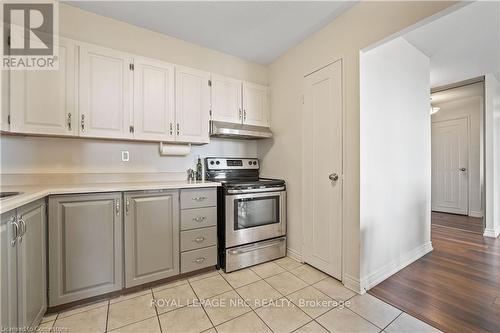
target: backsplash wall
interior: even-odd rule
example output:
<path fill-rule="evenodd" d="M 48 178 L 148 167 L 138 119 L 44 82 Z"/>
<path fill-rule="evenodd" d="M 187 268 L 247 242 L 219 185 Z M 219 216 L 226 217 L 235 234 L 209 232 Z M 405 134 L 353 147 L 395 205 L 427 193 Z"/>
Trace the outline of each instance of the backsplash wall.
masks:
<path fill-rule="evenodd" d="M 0 162 L 2 174 L 38 173 L 138 173 L 173 172 L 184 172 L 189 168 L 194 167 L 198 156 L 204 157 L 211 156 L 257 157 L 257 146 L 256 141 L 251 141 L 220 139 L 212 139 L 210 144 L 199 146 L 192 146 L 191 153 L 186 156 L 159 156 L 159 143 L 101 140 L 95 139 L 63 138 L 35 137 L 2 135 L 0 142 Z M 130 152 L 130 162 L 121 162 L 121 153 L 124 149 Z"/>

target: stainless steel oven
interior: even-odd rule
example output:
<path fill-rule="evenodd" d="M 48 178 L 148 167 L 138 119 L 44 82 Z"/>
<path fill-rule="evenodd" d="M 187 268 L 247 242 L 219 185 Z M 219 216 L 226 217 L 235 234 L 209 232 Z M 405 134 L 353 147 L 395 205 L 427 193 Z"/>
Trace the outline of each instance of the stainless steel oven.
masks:
<path fill-rule="evenodd" d="M 284 187 L 265 189 L 269 191 L 260 192 L 240 190 L 228 190 L 228 193 L 225 197 L 225 205 L 226 209 L 225 218 L 226 247 L 231 247 L 260 241 L 285 235 L 286 233 L 286 192 Z M 234 194 L 230 192 L 240 192 Z"/>
<path fill-rule="evenodd" d="M 219 266 L 228 272 L 285 256 L 286 252 L 286 186 L 284 180 L 263 178 L 259 178 L 259 160 L 254 158 L 207 158 L 205 161 L 207 170 L 206 179 L 222 182 L 222 187 L 218 188 L 217 208 L 218 224 L 218 238 Z"/>

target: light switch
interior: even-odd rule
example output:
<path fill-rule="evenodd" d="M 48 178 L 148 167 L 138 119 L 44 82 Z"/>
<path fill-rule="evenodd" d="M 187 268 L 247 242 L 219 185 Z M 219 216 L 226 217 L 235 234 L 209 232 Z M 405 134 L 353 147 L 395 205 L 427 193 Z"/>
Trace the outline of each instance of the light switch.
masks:
<path fill-rule="evenodd" d="M 128 162 L 130 160 L 130 156 L 129 151 L 121 151 L 121 158 L 123 162 Z"/>

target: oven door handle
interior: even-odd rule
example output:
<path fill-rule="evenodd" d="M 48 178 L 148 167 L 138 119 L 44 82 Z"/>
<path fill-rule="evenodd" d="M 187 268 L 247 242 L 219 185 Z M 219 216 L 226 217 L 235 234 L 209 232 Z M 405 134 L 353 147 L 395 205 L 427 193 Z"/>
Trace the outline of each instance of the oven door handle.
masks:
<path fill-rule="evenodd" d="M 226 191 L 229 194 L 244 194 L 248 193 L 267 192 L 276 192 L 285 190 L 285 187 L 283 186 L 280 187 L 262 188 L 253 189 L 235 190 L 230 189 Z"/>
<path fill-rule="evenodd" d="M 232 255 L 235 255 L 245 253 L 254 251 L 259 250 L 270 247 L 278 246 L 280 245 L 279 243 L 284 241 L 285 239 L 286 238 L 281 238 L 277 240 L 273 240 L 273 242 L 268 244 L 263 245 L 256 247 L 250 247 L 236 250 L 232 250 L 228 252 Z"/>

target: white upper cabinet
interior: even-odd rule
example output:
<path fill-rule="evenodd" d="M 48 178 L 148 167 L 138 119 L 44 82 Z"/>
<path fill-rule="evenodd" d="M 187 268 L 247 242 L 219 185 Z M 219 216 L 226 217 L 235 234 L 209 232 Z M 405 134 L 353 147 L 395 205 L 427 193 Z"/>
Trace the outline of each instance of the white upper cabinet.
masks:
<path fill-rule="evenodd" d="M 260 126 L 269 126 L 268 92 L 268 87 L 260 85 L 246 82 L 243 82 L 243 122 L 244 124 Z"/>
<path fill-rule="evenodd" d="M 77 47 L 74 42 L 60 37 L 59 54 L 59 70 L 10 71 L 10 104 L 11 132 L 57 135 L 77 135 L 78 117 L 75 106 L 75 95 L 76 91 L 75 78 Z"/>
<path fill-rule="evenodd" d="M 176 108 L 175 112 L 176 116 L 176 141 L 182 142 L 201 143 L 209 143 L 209 127 L 210 95 L 209 79 L 210 81 L 210 74 L 206 72 L 190 68 L 180 66 L 176 66 L 175 79 L 176 83 L 175 90 L 176 101 L 175 102 Z"/>
<path fill-rule="evenodd" d="M 242 123 L 242 81 L 213 74 L 212 73 L 211 81 L 212 82 L 211 89 L 211 100 L 212 120 L 234 123 Z"/>
<path fill-rule="evenodd" d="M 133 114 L 134 120 L 134 138 L 146 140 L 171 141 L 175 140 L 175 134 L 174 129 L 175 125 L 174 96 L 174 65 L 144 58 L 134 58 L 134 110 Z"/>
<path fill-rule="evenodd" d="M 109 49 L 83 43 L 80 47 L 80 74 L 79 107 L 80 112 L 79 127 L 80 136 L 111 138 L 129 138 L 133 136 L 131 128 L 131 117 L 133 94 L 133 74 L 132 67 L 133 59 L 130 55 Z"/>

